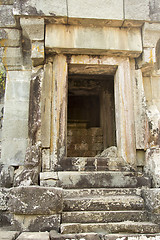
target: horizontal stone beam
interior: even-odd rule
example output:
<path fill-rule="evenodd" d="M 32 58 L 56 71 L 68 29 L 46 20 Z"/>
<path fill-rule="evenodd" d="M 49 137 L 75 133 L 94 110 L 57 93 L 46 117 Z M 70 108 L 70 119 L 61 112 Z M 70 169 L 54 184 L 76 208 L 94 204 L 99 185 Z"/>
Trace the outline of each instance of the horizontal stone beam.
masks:
<path fill-rule="evenodd" d="M 133 29 L 127 30 L 129 29 L 109 28 L 95 28 L 89 27 L 85 28 L 83 27 L 59 25 L 50 24 L 46 26 L 46 34 L 45 45 L 46 49 L 54 52 L 82 54 L 95 54 L 106 55 L 109 53 L 128 56 L 137 57 L 141 54 L 142 50 L 141 34 L 140 29 Z"/>
<path fill-rule="evenodd" d="M 72 21 L 72 19 L 76 19 L 86 21 L 90 19 L 97 19 L 105 20 L 109 21 L 104 23 L 108 25 L 113 25 L 118 19 L 119 23 L 119 27 L 123 22 L 124 25 L 123 20 L 144 21 L 156 21 L 154 22 L 160 21 L 160 4 L 159 0 L 138 0 L 132 1 L 128 0 L 122 1 L 124 0 L 114 0 L 114 5 L 112 0 L 79 0 L 80 1 L 74 0 L 68 0 L 66 3 L 66 0 L 53 0 L 55 1 L 49 0 L 46 1 L 42 0 L 24 0 L 26 1 L 16 0 L 14 6 L 14 15 L 25 16 L 40 16 L 45 17 L 43 16 L 53 17 L 59 22 L 58 18 L 61 17 L 63 18 L 63 22 Z M 69 20 L 66 18 L 69 17 Z M 114 22 L 113 24 L 112 19 Z"/>

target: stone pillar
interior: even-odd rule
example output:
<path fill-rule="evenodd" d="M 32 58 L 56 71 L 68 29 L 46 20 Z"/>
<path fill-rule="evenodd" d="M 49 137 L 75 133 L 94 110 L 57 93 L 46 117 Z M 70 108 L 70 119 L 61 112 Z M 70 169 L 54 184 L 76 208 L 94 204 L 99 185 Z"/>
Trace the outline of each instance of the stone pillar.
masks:
<path fill-rule="evenodd" d="M 49 171 L 50 169 L 50 144 L 51 140 L 50 136 L 51 126 L 51 112 L 52 106 L 51 108 L 52 90 L 52 82 L 53 76 L 52 78 L 53 68 L 53 64 L 51 60 L 50 62 L 46 63 L 44 67 L 44 78 L 42 84 L 42 93 L 41 112 L 41 131 L 42 151 L 42 171 Z"/>
<path fill-rule="evenodd" d="M 123 60 L 119 63 L 118 68 L 115 75 L 115 101 L 116 123 L 116 135 L 118 151 L 119 156 L 122 156 L 126 161 L 129 164 L 135 168 L 136 166 L 136 153 L 135 136 L 134 115 L 133 91 L 132 80 L 131 82 L 130 66 L 129 59 L 127 58 L 125 59 L 121 59 Z"/>
<path fill-rule="evenodd" d="M 25 154 L 28 143 L 28 120 L 29 98 L 29 91 L 30 87 L 31 71 L 8 71 L 7 74 L 6 86 L 5 99 L 4 116 L 2 136 L 2 158 L 1 160 L 3 164 L 8 165 L 14 166 L 23 165 L 24 161 Z"/>
<path fill-rule="evenodd" d="M 60 159 L 66 156 L 67 146 L 67 90 L 68 92 L 67 83 L 67 76 L 68 72 L 67 65 L 66 57 L 63 55 L 57 55 L 54 57 L 53 66 L 53 80 L 52 93 L 52 97 L 51 128 L 51 169 L 55 168 L 57 166 Z"/>

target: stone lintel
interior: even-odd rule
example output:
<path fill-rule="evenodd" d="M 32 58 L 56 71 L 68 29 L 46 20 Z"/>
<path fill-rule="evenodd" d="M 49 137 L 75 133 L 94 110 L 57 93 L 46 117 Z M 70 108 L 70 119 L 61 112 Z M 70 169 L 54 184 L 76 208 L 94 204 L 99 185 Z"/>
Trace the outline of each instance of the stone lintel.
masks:
<path fill-rule="evenodd" d="M 137 57 L 141 54 L 142 50 L 142 46 L 141 35 L 140 29 L 133 29 L 105 28 L 98 28 L 100 27 L 95 28 L 79 26 L 70 26 L 50 24 L 46 26 L 46 33 L 45 46 L 48 51 L 65 53 L 86 54 L 96 54 L 105 55 L 112 54 L 128 56 L 133 57 Z"/>

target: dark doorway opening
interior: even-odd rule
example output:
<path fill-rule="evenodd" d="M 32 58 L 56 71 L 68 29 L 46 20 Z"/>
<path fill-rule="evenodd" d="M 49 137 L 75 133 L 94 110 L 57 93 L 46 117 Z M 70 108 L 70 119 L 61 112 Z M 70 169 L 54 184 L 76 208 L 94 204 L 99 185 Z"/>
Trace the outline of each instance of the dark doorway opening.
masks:
<path fill-rule="evenodd" d="M 67 133 L 67 157 L 93 157 L 101 153 L 105 149 L 111 146 L 116 145 L 115 126 L 115 115 L 114 92 L 114 77 L 112 76 L 86 75 L 81 74 L 77 75 L 70 75 L 68 81 L 68 110 Z"/>

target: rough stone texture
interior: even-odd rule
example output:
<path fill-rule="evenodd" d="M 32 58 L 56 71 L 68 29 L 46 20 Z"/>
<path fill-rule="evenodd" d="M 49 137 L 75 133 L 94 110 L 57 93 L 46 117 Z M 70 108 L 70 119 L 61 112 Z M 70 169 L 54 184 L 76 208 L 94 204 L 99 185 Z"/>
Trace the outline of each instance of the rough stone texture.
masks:
<path fill-rule="evenodd" d="M 148 219 L 146 212 L 142 211 L 136 211 L 138 210 L 134 211 L 82 211 L 66 212 L 62 213 L 62 222 L 65 223 L 95 223 L 102 222 L 100 223 L 113 222 L 134 221 L 136 222 L 141 221 L 147 221 Z"/>
<path fill-rule="evenodd" d="M 154 148 L 156 146 L 160 146 L 160 132 L 159 134 L 160 128 L 160 113 L 156 105 L 152 105 L 148 107 L 147 111 L 147 115 L 149 127 L 150 134 L 149 135 L 149 146 Z"/>
<path fill-rule="evenodd" d="M 0 165 L 0 187 L 4 187 L 9 188 L 13 185 L 14 169 L 12 166 L 8 166 L 10 167 L 6 166 Z"/>
<path fill-rule="evenodd" d="M 23 32 L 24 36 L 28 38 L 32 41 L 43 41 L 44 39 L 44 19 L 42 18 L 20 18 L 20 24 L 23 30 Z M 22 5 L 26 3 L 21 3 Z M 18 2 L 17 0 L 16 2 Z M 26 0 L 25 2 L 27 2 Z M 27 9 L 26 10 L 27 12 Z"/>
<path fill-rule="evenodd" d="M 22 56 L 21 48 L 17 47 L 6 47 L 6 48 L 3 54 L 3 64 L 7 67 L 15 66 L 19 67 L 17 66 L 22 66 L 23 63 Z"/>
<path fill-rule="evenodd" d="M 144 189 L 142 192 L 143 198 L 144 196 L 146 206 L 149 211 L 153 214 L 153 213 L 156 214 L 160 214 L 160 189 L 156 188 L 158 189 L 152 188 L 154 189 Z"/>
<path fill-rule="evenodd" d="M 116 195 L 134 195 L 141 196 L 141 189 L 137 188 L 110 188 L 112 189 L 106 188 L 91 188 L 89 189 L 65 189 L 63 190 L 63 194 L 64 198 L 73 198 L 78 196 L 79 197 L 86 197 L 86 198 L 92 195 L 94 199 L 94 197 L 99 196 L 103 197 L 111 195 L 111 196 Z"/>
<path fill-rule="evenodd" d="M 131 30 L 121 29 L 121 30 L 114 28 L 96 28 L 86 27 L 88 28 L 74 26 L 54 25 L 51 24 L 46 26 L 46 34 L 45 45 L 47 49 L 51 49 L 53 52 L 57 52 L 61 51 L 63 53 L 67 53 L 67 52 L 71 53 L 96 54 L 114 53 L 118 52 L 118 56 L 121 52 L 123 55 L 132 55 L 138 57 L 142 51 L 141 40 L 141 35 L 139 29 L 129 29 Z M 123 34 L 123 41 L 121 35 L 121 34 Z M 56 38 L 53 36 L 57 36 Z"/>
<path fill-rule="evenodd" d="M 32 43 L 32 47 L 31 58 L 33 62 L 33 66 L 35 66 L 43 64 L 44 60 L 44 42 L 41 42 L 35 41 L 33 42 Z"/>
<path fill-rule="evenodd" d="M 48 170 L 49 172 L 50 166 L 50 149 L 42 149 L 42 171 L 44 172 Z"/>
<path fill-rule="evenodd" d="M 90 233 L 86 234 L 87 233 L 82 234 L 84 233 L 80 234 L 58 234 L 57 232 L 53 231 L 51 231 L 50 234 L 50 239 L 53 240 L 99 240 L 101 239 L 98 234 L 94 233 Z"/>
<path fill-rule="evenodd" d="M 136 141 L 136 149 L 145 149 L 147 144 L 145 143 L 147 142 L 146 135 L 146 127 L 147 123 L 146 110 L 146 104 L 144 91 L 142 74 L 141 70 L 132 70 L 133 78 L 133 82 L 134 88 L 133 86 L 134 92 L 134 104 L 135 122 Z"/>
<path fill-rule="evenodd" d="M 139 187 L 144 185 L 149 186 L 150 186 L 150 182 L 149 178 L 145 177 L 141 174 L 138 176 L 133 173 L 129 172 L 118 172 L 114 171 L 116 172 L 58 172 L 58 179 L 59 177 L 58 185 L 64 188 L 93 188 L 106 187 L 111 188 L 115 187 L 119 188 L 126 187 Z"/>
<path fill-rule="evenodd" d="M 24 165 L 23 167 L 19 167 L 15 172 L 14 181 L 14 186 L 23 186 L 38 185 L 39 179 L 39 173 L 41 169 L 41 151 L 40 146 L 41 148 L 41 143 L 39 142 L 34 145 L 30 146 L 27 148 L 25 158 Z"/>
<path fill-rule="evenodd" d="M 29 232 L 23 232 L 25 233 L 21 233 L 19 237 L 18 236 L 17 240 L 49 240 L 49 233 L 47 232 L 34 232 L 36 233 L 32 232 L 28 233 Z"/>
<path fill-rule="evenodd" d="M 32 146 L 27 148 L 26 153 L 25 160 L 24 164 L 26 168 L 33 169 L 34 167 L 38 167 L 40 168 L 41 153 L 40 146 L 41 146 L 40 143 L 35 143 L 37 144 L 33 145 Z"/>
<path fill-rule="evenodd" d="M 60 216 L 59 214 L 56 214 L 52 215 L 14 215 L 14 219 L 12 221 L 12 229 L 23 231 L 36 232 L 40 231 L 41 232 L 47 231 L 54 230 L 58 232 L 60 227 Z"/>
<path fill-rule="evenodd" d="M 53 186 L 53 187 L 57 185 L 58 176 L 57 172 L 41 172 L 40 175 L 40 185 L 46 187 L 48 187 Z"/>
<path fill-rule="evenodd" d="M 151 176 L 152 176 L 152 183 L 153 187 L 155 187 L 159 188 L 160 186 L 160 165 L 159 161 L 160 157 L 160 149 L 158 148 L 149 148 L 151 149 L 147 149 L 146 154 L 146 161 L 145 172 Z"/>
<path fill-rule="evenodd" d="M 143 40 L 143 47 L 148 48 L 152 48 L 156 47 L 156 45 L 159 39 L 160 31 L 160 23 L 155 23 L 145 22 L 145 23 L 142 29 L 143 31 L 143 36 L 142 34 Z"/>
<path fill-rule="evenodd" d="M 122 159 L 124 158 L 112 157 L 101 157 L 101 155 L 97 155 L 100 157 L 69 157 L 65 158 L 60 161 L 60 168 L 57 170 L 74 171 L 129 171 L 133 169 Z M 108 151 L 105 150 L 102 152 L 102 156 L 108 155 L 109 154 Z"/>
<path fill-rule="evenodd" d="M 43 214 L 51 214 L 62 211 L 62 190 L 58 188 L 47 188 L 35 186 L 31 187 L 20 187 L 12 188 L 11 191 L 11 196 L 9 200 L 9 205 L 10 211 L 16 214 L 24 214 L 28 215 Z"/>
<path fill-rule="evenodd" d="M 42 147 L 47 148 L 49 148 L 51 139 L 50 140 L 51 122 L 51 108 L 52 90 L 51 92 L 52 86 L 52 79 L 53 75 L 52 70 L 53 72 L 53 66 L 52 62 L 48 62 L 44 67 L 44 76 L 42 84 L 42 102 L 41 106 L 42 120 L 42 126 L 41 135 Z M 46 169 L 50 168 L 50 163 L 49 159 L 47 159 L 47 161 L 42 161 L 42 165 L 44 162 L 43 169 L 47 168 Z M 48 150 L 46 150 L 47 156 L 48 154 Z M 42 158 L 43 156 L 43 151 L 42 153 Z M 52 59 L 49 60 L 53 61 Z M 46 157 L 48 158 L 48 156 Z M 45 153 L 45 150 L 44 151 Z"/>
<path fill-rule="evenodd" d="M 9 191 L 5 188 L 0 188 L 0 211 L 8 210 L 8 205 Z"/>
<path fill-rule="evenodd" d="M 67 60 L 66 56 L 62 55 L 57 55 L 54 57 L 53 66 L 53 70 L 52 91 L 52 96 L 51 103 L 52 101 L 51 120 L 51 135 L 50 133 L 51 140 L 50 144 L 51 146 L 50 151 L 51 149 L 51 169 L 54 169 L 59 163 L 60 159 L 64 158 L 66 155 L 67 142 L 66 140 L 67 132 L 66 134 L 67 128 L 66 130 L 67 114 L 67 109 L 66 105 L 67 101 L 67 90 L 68 92 L 67 83 L 67 77 L 68 71 Z"/>
<path fill-rule="evenodd" d="M 16 29 L 6 28 L 2 28 L 4 29 L 0 29 L 0 44 L 2 47 L 6 47 L 8 46 L 12 47 L 16 47 L 20 46 L 20 30 Z"/>
<path fill-rule="evenodd" d="M 160 4 L 159 0 L 153 0 L 155 1 L 150 0 L 149 2 L 150 16 L 151 20 L 154 21 L 160 21 Z"/>
<path fill-rule="evenodd" d="M 12 214 L 7 211 L 1 211 L 0 209 L 0 228 L 5 228 L 3 229 L 7 228 L 11 230 L 13 230 L 11 225 L 13 218 L 13 214 Z"/>
<path fill-rule="evenodd" d="M 149 0 L 144 0 L 146 1 L 140 0 L 136 0 L 133 2 L 129 0 L 126 0 L 125 3 L 125 19 L 143 20 L 150 20 L 149 13 Z"/>
<path fill-rule="evenodd" d="M 0 5 L 0 25 L 1 29 L 3 27 L 16 27 L 16 23 L 15 19 L 13 15 L 13 6 L 11 5 Z"/>
<path fill-rule="evenodd" d="M 20 233 L 21 232 L 13 231 L 0 231 L 1 240 L 15 240 L 17 238 Z"/>
<path fill-rule="evenodd" d="M 77 233 L 88 232 L 107 233 L 119 233 L 123 232 L 132 233 L 159 233 L 159 226 L 155 224 L 144 222 L 135 222 L 128 221 L 124 222 L 116 223 L 111 223 L 85 224 L 62 224 L 61 227 L 61 232 L 65 234 L 66 233 Z"/>
<path fill-rule="evenodd" d="M 40 138 L 41 132 L 40 134 L 41 128 L 41 90 L 44 72 L 42 67 L 41 66 L 33 69 L 32 74 L 30 89 L 30 96 L 29 115 L 29 138 L 32 145 L 34 145 L 38 140 L 39 142 Z"/>
<path fill-rule="evenodd" d="M 39 175 L 39 171 L 36 169 L 28 169 L 24 167 L 20 167 L 15 171 L 14 182 L 14 187 L 21 186 L 25 186 L 38 185 Z"/>
<path fill-rule="evenodd" d="M 98 197 L 96 197 L 92 199 L 92 197 L 84 198 L 74 198 L 64 199 L 64 211 L 94 211 L 95 209 L 98 211 L 102 211 L 107 210 L 105 211 L 127 210 L 139 210 L 143 209 L 144 203 L 142 198 L 138 196 L 126 196 L 119 195 L 121 196 L 116 195 L 118 196 L 107 196 L 102 198 Z"/>
<path fill-rule="evenodd" d="M 22 0 L 17 0 L 14 5 L 14 15 L 24 15 L 29 16 L 27 15 L 34 16 L 50 16 L 54 17 L 67 16 L 67 12 L 66 1 L 64 0 L 55 0 L 54 2 L 51 0 L 49 0 L 45 3 L 45 5 L 43 0 L 27 0 L 24 2 L 20 1 Z"/>

